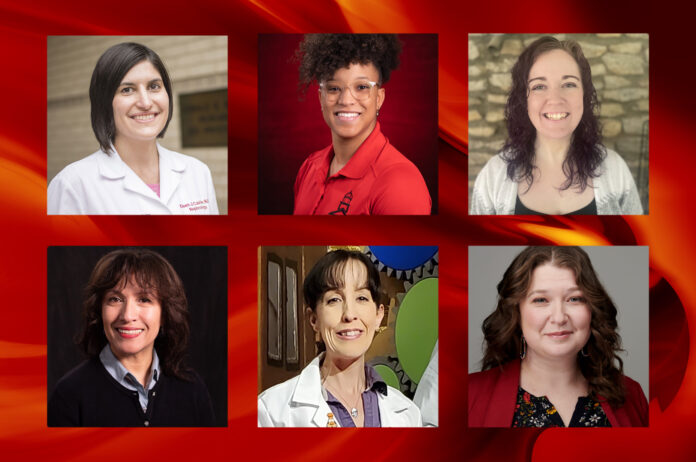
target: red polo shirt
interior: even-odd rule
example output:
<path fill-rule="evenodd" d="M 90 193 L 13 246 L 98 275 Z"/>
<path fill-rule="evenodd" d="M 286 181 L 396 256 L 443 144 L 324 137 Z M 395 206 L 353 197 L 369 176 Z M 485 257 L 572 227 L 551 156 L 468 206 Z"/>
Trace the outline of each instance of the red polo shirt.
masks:
<path fill-rule="evenodd" d="M 381 132 L 379 122 L 374 130 L 362 144 L 343 168 L 333 176 L 328 177 L 329 168 L 334 154 L 332 145 L 309 156 L 302 165 L 298 173 L 294 188 L 295 203 L 294 214 L 301 215 L 313 214 L 318 215 L 374 214 L 379 215 L 430 215 L 431 201 L 424 179 L 416 166 L 392 146 Z"/>

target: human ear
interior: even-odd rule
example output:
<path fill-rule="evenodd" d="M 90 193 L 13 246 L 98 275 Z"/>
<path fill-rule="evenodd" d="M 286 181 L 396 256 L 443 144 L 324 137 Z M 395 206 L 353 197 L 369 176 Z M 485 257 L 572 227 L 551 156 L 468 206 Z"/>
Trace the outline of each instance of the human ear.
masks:
<path fill-rule="evenodd" d="M 318 332 L 317 319 L 316 313 L 311 308 L 307 307 L 306 310 L 306 315 L 310 323 L 310 324 L 315 332 Z"/>
<path fill-rule="evenodd" d="M 386 94 L 384 88 L 380 87 L 377 92 L 377 102 L 376 100 L 377 107 L 377 111 L 379 111 L 384 102 Z"/>
<path fill-rule="evenodd" d="M 374 329 L 378 329 L 380 327 L 382 320 L 384 316 L 384 305 L 382 304 L 381 303 L 377 309 L 376 325 Z"/>

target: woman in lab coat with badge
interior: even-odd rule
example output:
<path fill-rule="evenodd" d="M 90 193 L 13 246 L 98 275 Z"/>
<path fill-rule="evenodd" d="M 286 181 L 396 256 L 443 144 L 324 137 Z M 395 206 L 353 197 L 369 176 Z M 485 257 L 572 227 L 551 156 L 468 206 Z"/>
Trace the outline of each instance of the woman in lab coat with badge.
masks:
<path fill-rule="evenodd" d="M 121 43 L 110 48 L 99 58 L 93 73 L 90 86 L 91 115 L 92 127 L 101 148 L 91 155 L 69 165 L 54 177 L 48 187 L 47 214 L 92 214 L 121 215 L 157 214 L 219 214 L 210 169 L 197 159 L 163 148 L 155 140 L 163 137 L 172 116 L 172 91 L 170 78 L 159 56 L 146 46 L 135 43 Z"/>
<path fill-rule="evenodd" d="M 373 368 L 365 363 L 365 354 L 384 315 L 384 306 L 377 304 L 380 288 L 379 273 L 367 256 L 357 251 L 337 250 L 324 255 L 310 271 L 304 282 L 304 297 L 311 326 L 320 336 L 324 351 L 307 365 L 298 376 L 265 390 L 258 396 L 258 427 L 421 427 L 421 413 L 415 404 L 397 390 L 387 385 Z"/>

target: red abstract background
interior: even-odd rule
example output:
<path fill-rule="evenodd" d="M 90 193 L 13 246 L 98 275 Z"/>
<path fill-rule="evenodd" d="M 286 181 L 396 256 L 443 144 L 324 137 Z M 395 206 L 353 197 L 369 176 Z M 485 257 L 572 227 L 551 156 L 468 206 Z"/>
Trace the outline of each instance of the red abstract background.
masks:
<path fill-rule="evenodd" d="M 0 455 L 1 460 L 119 460 L 127 458 L 267 460 L 324 460 L 338 456 L 371 460 L 588 460 L 693 460 L 696 455 L 696 367 L 691 359 L 696 345 L 696 242 L 693 229 L 694 200 L 688 187 L 694 176 L 691 133 L 696 119 L 690 108 L 694 103 L 690 82 L 696 66 L 684 50 L 692 41 L 690 15 L 633 2 L 424 2 L 404 0 L 381 1 L 289 2 L 200 0 L 194 3 L 175 0 L 164 3 L 66 2 L 0 2 L 0 40 L 2 107 L 0 114 L 0 196 L 2 235 L 0 264 L 1 310 L 4 326 L 0 335 Z M 467 246 L 472 245 L 546 244 L 649 245 L 651 270 L 650 307 L 650 428 L 599 430 L 561 429 L 548 430 L 472 429 L 466 428 L 466 345 L 461 333 L 467 331 Z M 650 202 L 650 215 L 638 217 L 513 218 L 467 217 L 467 33 L 488 32 L 646 32 L 650 34 Z M 344 244 L 440 245 L 440 427 L 436 429 L 396 429 L 335 431 L 304 429 L 257 429 L 256 424 L 257 336 L 257 246 Z M 66 429 L 46 427 L 46 250 L 49 245 L 225 245 L 229 247 L 228 360 L 228 429 Z M 439 216 L 424 217 L 326 217 L 257 216 L 257 34 L 308 32 L 385 32 L 438 34 Z M 179 34 L 229 35 L 229 185 L 229 217 L 46 217 L 46 36 L 64 35 Z"/>

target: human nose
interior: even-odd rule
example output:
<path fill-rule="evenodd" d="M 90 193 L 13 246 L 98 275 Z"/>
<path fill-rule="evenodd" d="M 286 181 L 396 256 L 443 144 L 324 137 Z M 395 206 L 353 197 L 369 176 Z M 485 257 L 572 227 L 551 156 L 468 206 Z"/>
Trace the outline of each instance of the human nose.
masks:
<path fill-rule="evenodd" d="M 147 90 L 143 88 L 140 88 L 137 94 L 137 99 L 136 103 L 139 108 L 149 108 L 151 105 L 151 98 Z"/>
<path fill-rule="evenodd" d="M 339 96 L 338 104 L 343 105 L 347 105 L 351 104 L 356 100 L 352 92 L 350 85 L 345 85 L 342 89 Z"/>
<path fill-rule="evenodd" d="M 550 320 L 554 323 L 558 325 L 562 325 L 566 322 L 567 318 L 565 303 L 561 300 L 557 300 L 552 303 L 551 309 Z"/>
<path fill-rule="evenodd" d="M 357 314 L 356 310 L 355 303 L 350 301 L 344 301 L 343 308 L 343 320 L 347 323 L 352 321 L 357 318 Z"/>
<path fill-rule="evenodd" d="M 124 321 L 131 321 L 136 319 L 137 315 L 137 305 L 135 300 L 130 298 L 126 298 L 122 304 L 121 315 Z"/>

